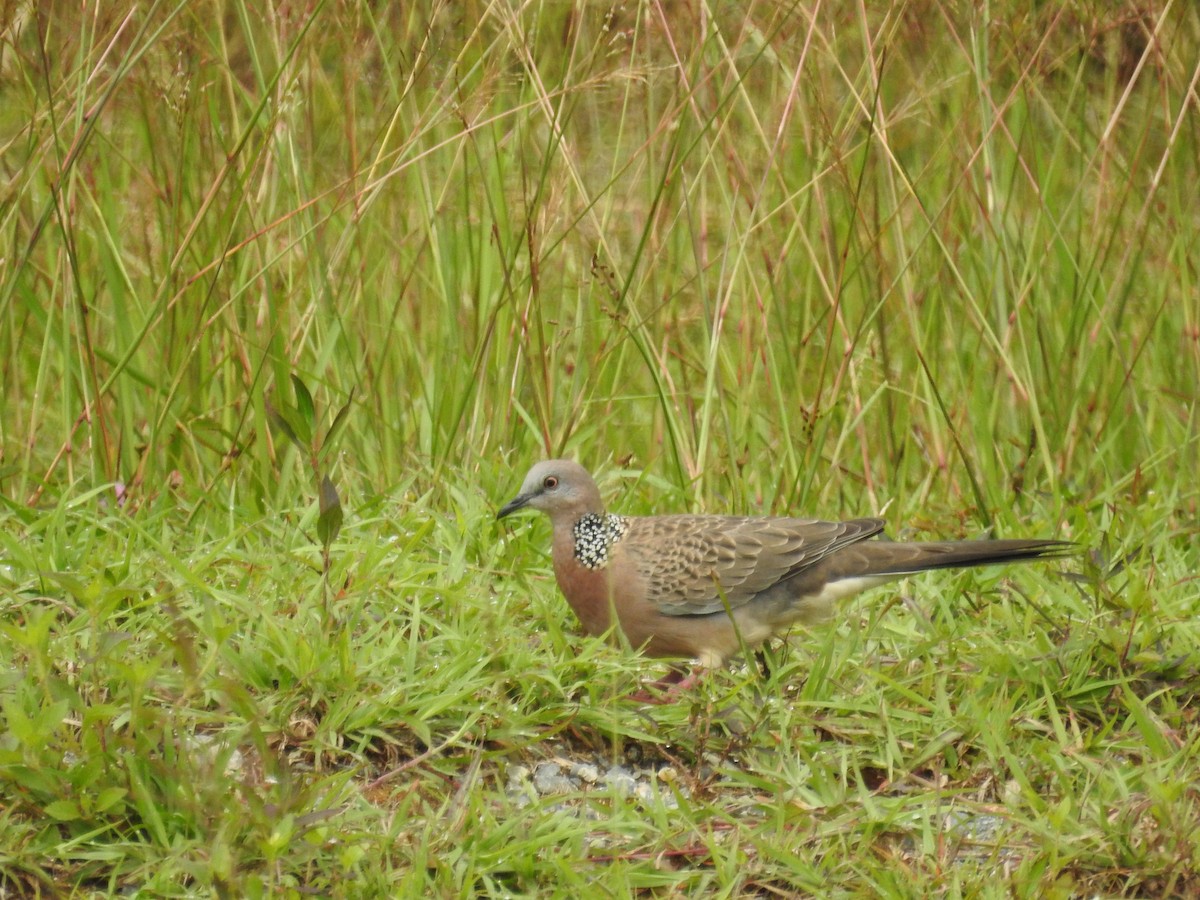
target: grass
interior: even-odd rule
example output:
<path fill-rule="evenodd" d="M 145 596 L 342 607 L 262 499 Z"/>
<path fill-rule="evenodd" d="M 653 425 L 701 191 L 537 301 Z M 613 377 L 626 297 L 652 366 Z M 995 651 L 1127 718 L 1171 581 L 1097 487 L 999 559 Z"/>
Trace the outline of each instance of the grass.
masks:
<path fill-rule="evenodd" d="M 1189 896 L 1200 887 L 1197 713 L 1200 302 L 1197 298 L 1200 19 L 1187 3 L 880 6 L 492 3 L 259 5 L 229 2 L 14 6 L 0 48 L 0 381 L 0 710 L 0 891 L 18 896 L 369 896 L 588 895 Z M 662 666 L 580 636 L 550 577 L 544 521 L 492 522 L 534 459 L 569 452 L 597 472 L 614 510 L 885 515 L 893 537 L 1062 536 L 1085 549 L 1072 563 L 916 578 L 849 603 L 838 623 L 773 645 L 767 669 L 733 667 L 675 706 L 644 709 L 626 696 Z M 515 767 L 555 758 L 643 762 L 674 806 L 600 788 L 530 801 L 506 789 Z"/>

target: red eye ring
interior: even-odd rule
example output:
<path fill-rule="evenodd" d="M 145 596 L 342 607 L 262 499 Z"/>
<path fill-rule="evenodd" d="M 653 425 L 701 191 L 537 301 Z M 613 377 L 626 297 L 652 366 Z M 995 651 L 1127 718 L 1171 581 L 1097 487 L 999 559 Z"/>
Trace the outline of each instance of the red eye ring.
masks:
<path fill-rule="evenodd" d="M 543 482 L 543 487 L 546 489 L 553 489 L 557 487 L 559 482 L 558 478 L 552 475 L 546 477 Z"/>

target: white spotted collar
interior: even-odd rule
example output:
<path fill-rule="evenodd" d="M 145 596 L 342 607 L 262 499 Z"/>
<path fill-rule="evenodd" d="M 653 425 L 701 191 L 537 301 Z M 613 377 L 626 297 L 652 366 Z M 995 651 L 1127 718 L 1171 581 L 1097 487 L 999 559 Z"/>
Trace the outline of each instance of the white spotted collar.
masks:
<path fill-rule="evenodd" d="M 603 569 L 608 563 L 610 558 L 610 550 L 627 532 L 629 525 L 625 518 L 615 514 L 604 515 L 593 513 L 588 513 L 580 518 L 572 528 L 574 543 L 574 555 L 579 564 L 591 570 Z"/>

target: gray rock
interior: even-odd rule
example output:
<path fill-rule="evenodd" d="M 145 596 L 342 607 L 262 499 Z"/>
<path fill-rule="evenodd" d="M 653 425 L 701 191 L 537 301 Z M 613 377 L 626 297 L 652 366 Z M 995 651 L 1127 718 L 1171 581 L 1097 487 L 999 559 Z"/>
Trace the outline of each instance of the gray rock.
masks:
<path fill-rule="evenodd" d="M 551 762 L 540 762 L 535 768 L 533 774 L 533 784 L 538 793 L 543 795 L 568 793 L 578 788 L 578 782 L 563 774 L 561 766 L 557 763 Z"/>
<path fill-rule="evenodd" d="M 613 791 L 622 796 L 629 796 L 637 789 L 637 780 L 629 769 L 622 766 L 612 766 L 604 776 L 604 783 L 610 787 Z"/>
<path fill-rule="evenodd" d="M 590 784 L 594 784 L 599 780 L 600 776 L 599 768 L 596 765 L 588 763 L 574 763 L 570 769 L 570 774 L 585 783 Z"/>
<path fill-rule="evenodd" d="M 636 786 L 635 795 L 639 801 L 648 806 L 654 805 L 669 809 L 674 809 L 678 807 L 678 798 L 668 790 L 657 788 L 648 781 L 641 781 Z"/>

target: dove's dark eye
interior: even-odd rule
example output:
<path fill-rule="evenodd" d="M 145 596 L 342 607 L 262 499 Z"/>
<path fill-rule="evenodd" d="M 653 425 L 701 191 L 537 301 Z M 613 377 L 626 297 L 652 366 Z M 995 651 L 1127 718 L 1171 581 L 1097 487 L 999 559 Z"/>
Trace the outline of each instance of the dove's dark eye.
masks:
<path fill-rule="evenodd" d="M 545 478 L 543 482 L 543 487 L 548 490 L 552 490 L 558 486 L 559 480 L 556 476 L 550 475 Z"/>

